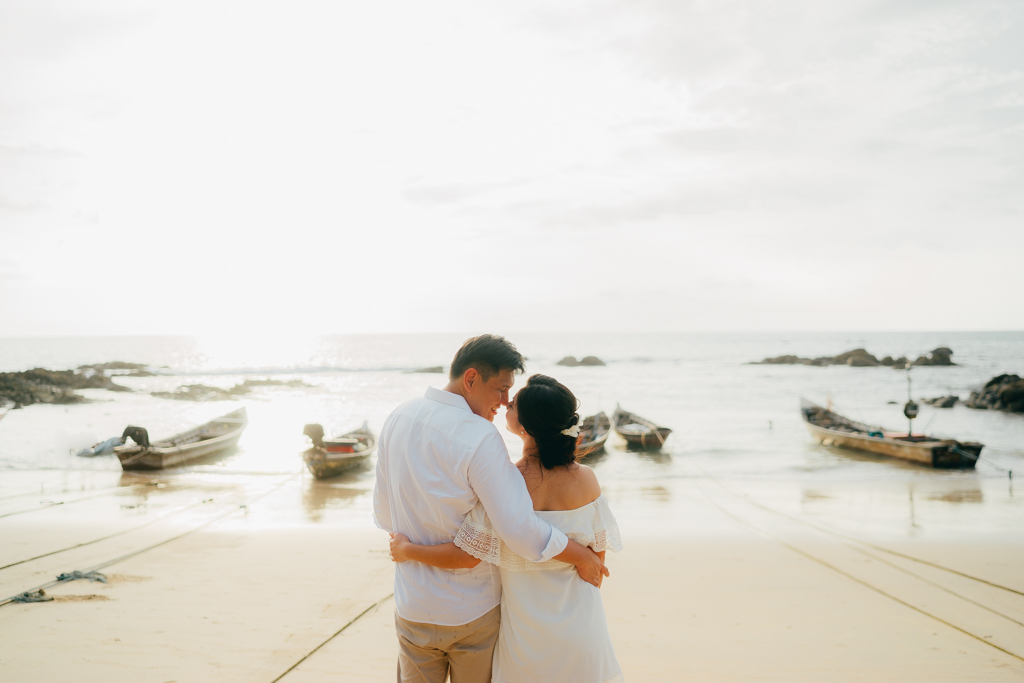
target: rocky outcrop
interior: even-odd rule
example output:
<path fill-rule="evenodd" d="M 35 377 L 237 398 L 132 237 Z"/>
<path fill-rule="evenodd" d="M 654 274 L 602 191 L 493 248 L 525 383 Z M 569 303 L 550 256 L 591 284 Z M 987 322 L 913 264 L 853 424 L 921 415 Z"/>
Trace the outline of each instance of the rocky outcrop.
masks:
<path fill-rule="evenodd" d="M 444 374 L 444 366 L 431 366 L 408 371 L 408 374 Z"/>
<path fill-rule="evenodd" d="M 927 365 L 938 366 L 956 365 L 950 360 L 953 353 L 948 347 L 940 347 L 935 349 L 926 356 L 922 355 L 915 361 L 911 362 L 904 356 L 894 359 L 890 355 L 880 360 L 863 348 L 856 349 L 831 357 L 805 358 L 793 355 L 785 355 L 766 359 L 750 364 L 775 364 L 819 366 L 846 365 L 857 367 L 885 366 L 901 369 L 911 366 Z"/>
<path fill-rule="evenodd" d="M 113 361 L 104 363 L 85 365 L 79 366 L 78 371 L 83 372 L 88 372 L 90 371 L 110 375 L 114 371 L 127 371 L 125 372 L 117 372 L 117 376 L 142 377 L 147 377 L 154 376 L 154 373 L 148 370 L 149 366 L 145 364 L 125 362 L 121 361 Z"/>
<path fill-rule="evenodd" d="M 950 360 L 954 352 L 947 347 L 938 347 L 930 352 L 927 356 L 921 355 L 912 364 L 916 366 L 950 366 L 957 365 Z"/>
<path fill-rule="evenodd" d="M 954 395 L 925 399 L 921 399 L 921 402 L 925 404 L 931 405 L 937 408 L 951 408 L 959 401 L 959 397 Z"/>
<path fill-rule="evenodd" d="M 249 393 L 253 387 L 270 386 L 303 387 L 312 386 L 301 380 L 249 379 L 229 389 L 199 384 L 184 385 L 172 392 L 150 392 L 153 397 L 199 402 L 225 400 L 232 400 Z"/>
<path fill-rule="evenodd" d="M 55 371 L 40 368 L 36 368 L 29 371 L 0 373 L 0 404 L 5 402 L 13 403 L 14 408 L 40 403 L 69 404 L 87 401 L 75 390 L 95 388 L 116 391 L 132 391 L 127 387 L 114 383 L 111 378 L 98 371 L 69 370 Z"/>
<path fill-rule="evenodd" d="M 875 356 L 869 353 L 865 349 L 859 348 L 831 357 L 805 358 L 793 355 L 785 355 L 766 359 L 752 364 L 775 364 L 823 366 L 834 365 L 848 365 L 860 367 L 877 366 L 883 364 Z"/>
<path fill-rule="evenodd" d="M 557 365 L 569 367 L 586 366 L 606 366 L 606 363 L 596 356 L 587 356 L 579 360 L 578 360 L 573 356 L 566 356 L 556 363 Z"/>
<path fill-rule="evenodd" d="M 1024 413 L 1024 379 L 1014 374 L 1004 374 L 995 377 L 988 381 L 981 390 L 972 392 L 969 398 L 964 402 L 967 407 L 978 409 L 992 409 L 1020 413 Z"/>

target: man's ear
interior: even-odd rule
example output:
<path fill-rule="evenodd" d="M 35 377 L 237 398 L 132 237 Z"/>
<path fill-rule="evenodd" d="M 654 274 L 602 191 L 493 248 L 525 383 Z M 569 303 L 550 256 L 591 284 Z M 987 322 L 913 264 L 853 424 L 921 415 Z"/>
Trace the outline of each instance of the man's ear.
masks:
<path fill-rule="evenodd" d="M 478 371 L 474 368 L 468 368 L 463 377 L 463 382 L 464 386 L 467 390 L 472 388 L 473 384 L 479 380 L 480 376 Z"/>

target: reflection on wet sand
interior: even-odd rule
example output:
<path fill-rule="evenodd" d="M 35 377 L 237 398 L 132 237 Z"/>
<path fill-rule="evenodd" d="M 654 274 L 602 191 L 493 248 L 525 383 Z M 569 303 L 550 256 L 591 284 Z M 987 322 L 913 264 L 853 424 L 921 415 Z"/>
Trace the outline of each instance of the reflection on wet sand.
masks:
<path fill-rule="evenodd" d="M 371 490 L 358 481 L 357 474 L 339 476 L 329 481 L 315 480 L 308 481 L 302 492 L 302 500 L 307 519 L 314 522 L 322 521 L 324 511 L 327 510 L 353 507 L 356 501 L 363 496 L 370 494 Z"/>
<path fill-rule="evenodd" d="M 827 500 L 833 497 L 829 495 L 818 491 L 808 489 L 804 489 L 802 492 L 801 503 L 812 503 L 818 501 Z"/>
<path fill-rule="evenodd" d="M 165 503 L 158 499 L 172 494 L 186 492 L 193 492 L 205 498 L 211 497 L 233 492 L 244 493 L 246 488 L 244 483 L 237 481 L 213 482 L 188 478 L 180 478 L 159 474 L 146 474 L 134 472 L 123 472 L 118 485 L 125 488 L 121 496 L 134 499 L 132 505 L 121 505 L 132 508 L 151 505 L 161 505 Z"/>
<path fill-rule="evenodd" d="M 928 496 L 928 500 L 945 502 L 950 503 L 980 503 L 984 502 L 983 492 L 978 484 L 974 483 L 972 487 L 968 488 L 960 488 L 950 491 L 942 493 L 935 493 Z"/>
<path fill-rule="evenodd" d="M 647 500 L 659 502 L 669 502 L 672 498 L 672 493 L 669 489 L 662 486 L 647 486 L 639 489 L 639 493 L 641 497 Z"/>

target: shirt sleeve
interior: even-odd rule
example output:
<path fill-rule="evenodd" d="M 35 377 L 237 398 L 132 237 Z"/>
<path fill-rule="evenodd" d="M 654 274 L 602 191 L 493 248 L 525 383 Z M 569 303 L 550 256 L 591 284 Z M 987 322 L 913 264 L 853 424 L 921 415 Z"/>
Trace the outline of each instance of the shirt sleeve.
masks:
<path fill-rule="evenodd" d="M 387 440 L 391 419 L 390 417 L 382 427 L 381 434 L 378 441 L 376 471 L 376 476 L 373 499 L 373 511 L 374 522 L 377 527 L 390 533 L 394 530 L 391 512 L 390 497 L 388 488 L 389 482 L 387 472 Z"/>
<path fill-rule="evenodd" d="M 494 529 L 509 548 L 528 560 L 535 562 L 544 562 L 563 552 L 568 544 L 566 535 L 534 514 L 533 505 L 524 481 L 516 466 L 510 460 L 504 442 L 496 431 L 484 440 L 470 459 L 468 475 L 470 484 L 485 509 Z"/>

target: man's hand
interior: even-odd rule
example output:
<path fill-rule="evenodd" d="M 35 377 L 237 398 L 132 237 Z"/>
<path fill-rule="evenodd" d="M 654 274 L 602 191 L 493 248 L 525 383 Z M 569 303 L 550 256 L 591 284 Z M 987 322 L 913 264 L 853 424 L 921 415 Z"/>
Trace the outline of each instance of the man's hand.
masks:
<path fill-rule="evenodd" d="M 390 538 L 389 545 L 391 561 L 396 562 L 404 562 L 410 560 L 406 554 L 406 549 L 410 542 L 407 537 L 400 533 L 394 532 L 389 534 Z"/>
<path fill-rule="evenodd" d="M 604 564 L 601 557 L 591 549 L 583 546 L 570 539 L 565 550 L 554 558 L 563 562 L 575 565 L 579 577 L 600 589 L 604 576 L 610 576 L 610 572 Z"/>

